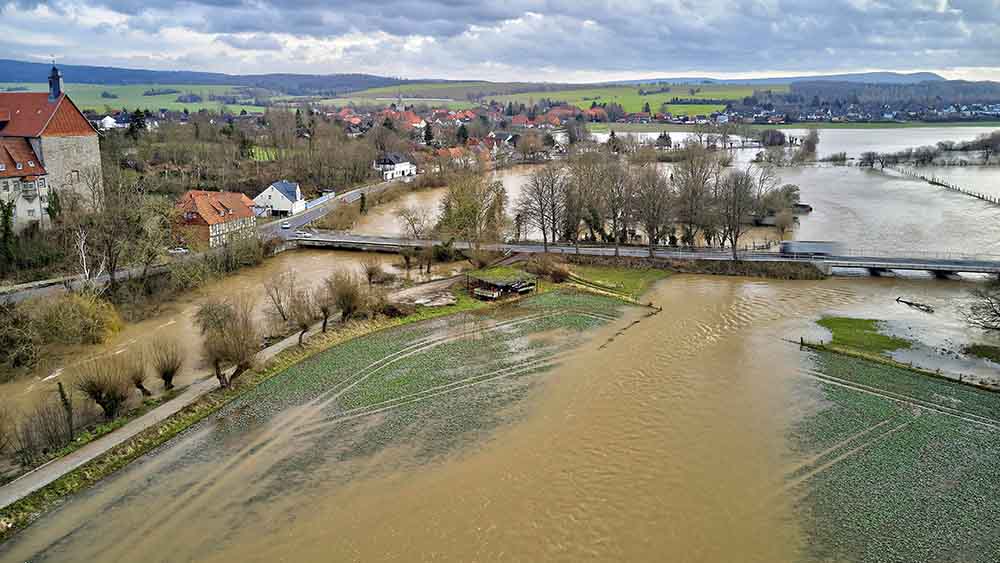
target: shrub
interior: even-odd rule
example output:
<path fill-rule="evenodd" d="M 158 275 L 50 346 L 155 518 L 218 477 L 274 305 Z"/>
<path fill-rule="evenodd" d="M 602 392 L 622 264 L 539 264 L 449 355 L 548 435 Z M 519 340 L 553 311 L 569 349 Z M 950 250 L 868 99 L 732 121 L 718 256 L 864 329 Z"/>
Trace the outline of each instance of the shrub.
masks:
<path fill-rule="evenodd" d="M 525 270 L 536 275 L 547 277 L 557 283 L 561 283 L 570 277 L 570 270 L 563 264 L 556 262 L 549 254 L 535 254 L 525 263 Z"/>
<path fill-rule="evenodd" d="M 381 305 L 380 313 L 385 316 L 391 318 L 396 318 L 405 317 L 414 314 L 416 311 L 416 306 L 412 304 L 388 301 Z"/>
<path fill-rule="evenodd" d="M 381 262 L 377 256 L 369 255 L 362 258 L 361 263 L 363 273 L 368 283 L 369 289 L 375 283 L 381 283 L 384 272 Z"/>
<path fill-rule="evenodd" d="M 153 394 L 146 388 L 145 383 L 147 377 L 145 356 L 142 352 L 122 359 L 122 365 L 126 379 L 140 392 L 143 397 L 148 397 Z"/>
<path fill-rule="evenodd" d="M 500 253 L 483 250 L 471 250 L 466 252 L 467 258 L 475 267 L 477 269 L 486 268 L 495 262 L 501 256 Z"/>
<path fill-rule="evenodd" d="M 248 296 L 240 295 L 223 302 L 217 301 L 208 301 L 200 307 L 196 315 L 196 321 L 204 338 L 205 359 L 212 367 L 221 387 L 230 387 L 233 381 L 252 367 L 260 347 L 260 334 L 253 315 L 254 303 Z M 227 375 L 225 370 L 229 366 L 234 366 L 233 372 Z"/>
<path fill-rule="evenodd" d="M 129 394 L 129 381 L 124 377 L 128 367 L 120 360 L 113 358 L 102 358 L 92 361 L 78 369 L 78 374 L 74 380 L 74 386 L 82 393 L 92 400 L 102 409 L 105 419 L 112 420 L 118 417 L 125 407 Z"/>
<path fill-rule="evenodd" d="M 40 338 L 25 308 L 11 303 L 0 304 L 0 366 L 14 369 L 33 366 L 38 358 L 38 345 Z"/>
<path fill-rule="evenodd" d="M 165 389 L 170 390 L 174 388 L 173 381 L 181 371 L 183 364 L 183 359 L 179 344 L 174 340 L 170 340 L 155 346 L 152 352 L 152 364 L 156 375 L 163 383 Z"/>
<path fill-rule="evenodd" d="M 31 300 L 27 309 L 30 313 L 32 322 L 45 343 L 78 344 L 95 344 L 103 342 L 106 338 L 121 328 L 122 320 L 112 304 L 94 295 L 86 293 L 71 293 L 54 297 L 38 298 Z"/>
<path fill-rule="evenodd" d="M 0 404 L 0 453 L 6 451 L 12 440 L 13 430 L 13 419 L 9 410 L 5 404 Z"/>
<path fill-rule="evenodd" d="M 72 439 L 65 415 L 61 406 L 48 397 L 36 403 L 32 408 L 22 414 L 10 444 L 13 448 L 15 457 L 22 466 L 26 468 L 32 466 L 46 455 L 67 445 Z"/>
<path fill-rule="evenodd" d="M 344 323 L 357 313 L 364 307 L 365 301 L 365 297 L 361 289 L 360 282 L 354 274 L 347 272 L 337 272 L 331 278 L 334 294 L 334 301 L 337 307 L 341 312 L 341 319 Z"/>
<path fill-rule="evenodd" d="M 439 262 L 452 262 L 461 258 L 461 253 L 453 248 L 453 241 L 447 241 L 447 242 L 434 245 L 432 250 L 433 260 Z"/>

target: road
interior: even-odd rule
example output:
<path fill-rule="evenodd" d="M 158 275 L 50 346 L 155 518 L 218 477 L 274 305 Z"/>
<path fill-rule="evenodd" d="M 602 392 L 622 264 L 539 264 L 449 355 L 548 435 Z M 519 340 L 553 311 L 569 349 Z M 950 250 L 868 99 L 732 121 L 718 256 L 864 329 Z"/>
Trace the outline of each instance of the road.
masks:
<path fill-rule="evenodd" d="M 394 184 L 394 182 L 379 182 L 379 183 L 361 187 L 340 194 L 325 203 L 290 217 L 260 224 L 257 228 L 262 238 L 267 239 L 276 237 L 287 240 L 296 236 L 295 232 L 311 222 L 320 219 L 341 205 L 355 202 L 365 193 L 381 191 Z M 73 289 L 79 289 L 84 283 L 76 276 L 67 276 L 4 288 L 0 293 L 0 301 L 19 302 L 30 298 L 48 295 L 64 291 L 67 286 Z M 118 270 L 116 275 L 117 279 L 127 279 L 141 274 L 141 268 L 126 268 Z M 110 280 L 110 274 L 105 274 L 95 279 L 97 284 L 104 285 Z M 159 265 L 151 268 L 149 273 L 156 274 L 166 271 L 166 265 Z M 204 253 L 192 253 L 179 259 L 193 259 L 199 257 Z M 290 223 L 290 229 L 281 229 L 281 223 Z"/>
<path fill-rule="evenodd" d="M 943 253 L 910 253 L 900 256 L 890 256 L 861 251 L 843 251 L 839 255 L 823 256 L 800 254 L 783 254 L 775 252 L 748 251 L 738 253 L 739 260 L 750 262 L 798 262 L 833 268 L 860 268 L 864 269 L 926 271 L 940 273 L 973 273 L 1000 274 L 1000 256 L 978 256 Z M 361 235 L 329 231 L 315 231 L 305 236 L 294 235 L 289 238 L 302 246 L 326 247 L 358 250 L 395 251 L 403 247 L 425 247 L 442 242 L 434 240 L 419 240 Z M 654 257 L 662 259 L 724 261 L 732 260 L 732 252 L 724 249 L 687 249 L 663 246 L 654 248 Z M 577 247 L 564 244 L 549 244 L 547 252 L 559 254 L 577 254 L 603 256 L 615 256 L 615 247 L 606 245 L 581 245 Z M 519 243 L 481 244 L 480 249 L 508 253 L 536 253 L 544 251 L 543 245 L 538 243 L 520 242 Z M 643 258 L 649 257 L 649 247 L 621 246 L 618 251 L 620 256 Z M 471 247 L 469 243 L 457 241 L 452 244 L 456 249 L 467 249 Z"/>

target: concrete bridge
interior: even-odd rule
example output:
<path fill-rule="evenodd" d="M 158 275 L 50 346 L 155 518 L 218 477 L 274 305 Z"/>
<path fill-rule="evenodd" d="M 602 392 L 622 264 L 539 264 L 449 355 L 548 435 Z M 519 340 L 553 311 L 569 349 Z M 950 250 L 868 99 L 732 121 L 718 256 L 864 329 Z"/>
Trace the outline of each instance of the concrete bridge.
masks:
<path fill-rule="evenodd" d="M 866 269 L 873 275 L 896 271 L 925 271 L 944 278 L 961 273 L 968 273 L 1000 275 L 1000 256 L 976 256 L 959 254 L 910 252 L 893 256 L 864 251 L 843 251 L 835 256 L 820 256 L 808 254 L 783 254 L 776 252 L 747 251 L 737 253 L 740 260 L 754 262 L 801 262 L 814 264 L 826 273 L 832 273 L 833 268 Z M 398 252 L 404 248 L 425 248 L 443 241 L 372 236 L 328 231 L 313 231 L 306 236 L 294 235 L 288 237 L 302 247 L 311 247 L 380 252 Z M 733 260 L 730 250 L 701 248 L 691 249 L 658 246 L 654 248 L 654 257 L 672 260 Z M 586 244 L 576 247 L 565 244 L 549 244 L 549 253 L 613 256 L 615 252 L 614 246 Z M 542 244 L 533 242 L 481 244 L 480 249 L 508 253 L 539 253 L 544 251 Z M 649 256 L 648 246 L 621 246 L 618 253 L 622 256 L 645 258 Z M 454 241 L 452 247 L 462 250 L 471 248 L 470 242 Z"/>

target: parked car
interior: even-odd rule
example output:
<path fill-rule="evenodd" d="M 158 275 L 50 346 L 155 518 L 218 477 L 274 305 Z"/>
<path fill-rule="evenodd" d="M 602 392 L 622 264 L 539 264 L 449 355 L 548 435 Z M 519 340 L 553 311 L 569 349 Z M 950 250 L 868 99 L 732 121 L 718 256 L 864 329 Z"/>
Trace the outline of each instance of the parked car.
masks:
<path fill-rule="evenodd" d="M 286 221 L 284 222 L 282 222 L 280 226 L 281 229 L 286 230 L 291 228 L 291 226 L 290 222 Z"/>
<path fill-rule="evenodd" d="M 176 247 L 168 250 L 168 254 L 173 255 L 183 255 L 188 253 L 190 251 L 186 248 L 182 247 Z"/>

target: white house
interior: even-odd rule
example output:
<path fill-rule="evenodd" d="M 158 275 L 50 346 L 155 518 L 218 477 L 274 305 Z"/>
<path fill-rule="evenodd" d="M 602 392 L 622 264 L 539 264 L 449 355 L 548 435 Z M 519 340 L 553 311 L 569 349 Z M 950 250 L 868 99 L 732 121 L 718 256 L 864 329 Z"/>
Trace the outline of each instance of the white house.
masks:
<path fill-rule="evenodd" d="M 306 210 L 306 202 L 302 195 L 299 184 L 283 180 L 273 183 L 253 199 L 256 215 L 273 216 L 286 216 L 296 214 Z"/>
<path fill-rule="evenodd" d="M 390 152 L 384 154 L 374 161 L 373 165 L 374 169 L 380 171 L 384 180 L 388 181 L 394 179 L 416 175 L 417 169 L 416 165 L 410 162 L 408 158 L 397 152 Z"/>

